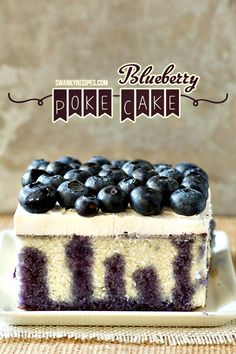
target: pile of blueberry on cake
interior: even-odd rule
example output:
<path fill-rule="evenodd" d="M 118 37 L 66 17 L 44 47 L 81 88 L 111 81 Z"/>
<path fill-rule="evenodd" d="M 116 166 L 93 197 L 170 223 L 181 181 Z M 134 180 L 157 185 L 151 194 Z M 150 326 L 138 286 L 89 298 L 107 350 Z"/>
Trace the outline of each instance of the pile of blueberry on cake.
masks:
<path fill-rule="evenodd" d="M 18 249 L 18 260 L 16 270 L 18 289 L 19 308 L 27 310 L 191 310 L 205 305 L 209 270 L 212 215 L 207 173 L 197 165 L 190 163 L 180 163 L 174 166 L 157 163 L 153 164 L 145 160 L 110 160 L 101 156 L 94 156 L 84 164 L 72 157 L 61 157 L 57 161 L 49 162 L 43 159 L 33 160 L 22 177 L 22 188 L 19 195 L 19 204 L 15 213 L 14 220 Z"/>

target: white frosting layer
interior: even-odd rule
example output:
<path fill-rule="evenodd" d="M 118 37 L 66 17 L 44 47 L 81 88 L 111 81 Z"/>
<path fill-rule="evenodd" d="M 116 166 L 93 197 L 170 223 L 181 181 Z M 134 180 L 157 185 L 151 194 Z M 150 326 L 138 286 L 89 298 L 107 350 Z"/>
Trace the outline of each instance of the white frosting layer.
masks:
<path fill-rule="evenodd" d="M 208 233 L 209 229 L 209 223 L 212 217 L 212 210 L 209 196 L 205 210 L 200 215 L 188 216 L 179 215 L 168 209 L 164 209 L 160 215 L 150 216 L 143 216 L 129 208 L 124 212 L 115 214 L 111 213 L 100 213 L 96 216 L 91 218 L 79 216 L 75 210 L 66 210 L 63 208 L 56 207 L 52 210 L 43 214 L 33 214 L 26 211 L 20 206 L 18 206 L 14 216 L 14 222 L 16 234 L 21 235 L 53 235 L 57 236 L 62 235 L 70 235 L 75 234 L 89 236 L 109 236 L 120 235 L 126 233 L 140 235 L 158 235 L 167 236 L 171 234 L 193 233 L 197 234 Z"/>

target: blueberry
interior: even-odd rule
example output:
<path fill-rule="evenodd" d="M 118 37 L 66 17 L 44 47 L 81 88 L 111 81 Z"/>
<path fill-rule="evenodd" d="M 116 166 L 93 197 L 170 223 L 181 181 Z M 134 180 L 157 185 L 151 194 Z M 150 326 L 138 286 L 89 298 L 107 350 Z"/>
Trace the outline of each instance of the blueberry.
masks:
<path fill-rule="evenodd" d="M 88 161 L 89 162 L 95 163 L 101 166 L 105 164 L 110 164 L 110 161 L 106 158 L 102 156 L 95 156 L 91 157 Z"/>
<path fill-rule="evenodd" d="M 207 180 L 206 180 L 200 176 L 188 176 L 184 178 L 181 185 L 185 187 L 186 188 L 194 189 L 201 192 L 207 197 L 208 195 L 208 184 Z"/>
<path fill-rule="evenodd" d="M 149 168 L 138 168 L 134 170 L 132 174 L 133 178 L 140 180 L 143 184 L 145 184 L 147 180 L 153 176 L 155 176 L 159 174 L 156 171 L 148 169 Z"/>
<path fill-rule="evenodd" d="M 38 167 L 39 170 L 43 170 L 46 171 L 46 169 L 49 163 L 48 161 L 45 161 L 41 163 Z"/>
<path fill-rule="evenodd" d="M 100 190 L 97 196 L 98 200 L 99 200 L 99 204 L 103 212 L 116 213 L 124 211 L 127 207 L 128 203 L 128 196 L 120 187 L 116 186 L 107 186 Z"/>
<path fill-rule="evenodd" d="M 127 175 L 132 176 L 133 171 L 136 169 L 141 167 L 142 168 L 153 169 L 153 167 L 151 163 L 145 160 L 136 159 L 138 160 L 134 160 L 126 162 L 122 167 L 122 168 L 126 173 Z"/>
<path fill-rule="evenodd" d="M 140 180 L 130 177 L 126 177 L 119 182 L 119 186 L 122 190 L 128 194 L 130 194 L 133 189 L 142 185 L 142 182 Z"/>
<path fill-rule="evenodd" d="M 117 184 L 123 179 L 127 177 L 127 175 L 122 169 L 114 167 L 111 168 L 107 170 L 102 170 L 99 172 L 99 176 L 109 177 L 113 179 L 115 184 Z"/>
<path fill-rule="evenodd" d="M 182 184 L 186 182 L 198 183 L 204 185 L 204 187 L 208 188 L 209 184 L 208 185 L 208 180 L 204 175 L 200 174 L 196 174 L 192 175 L 193 174 L 185 176 L 184 177 L 182 181 Z"/>
<path fill-rule="evenodd" d="M 78 198 L 75 203 L 75 209 L 79 215 L 89 217 L 97 215 L 99 210 L 99 203 L 96 197 L 94 196 L 82 196 Z"/>
<path fill-rule="evenodd" d="M 182 215 L 190 216 L 194 215 L 199 214 L 205 209 L 206 204 L 206 200 L 203 195 L 203 194 L 196 190 L 188 188 L 183 188 L 175 191 L 171 194 L 170 199 L 170 206 L 175 213 Z"/>
<path fill-rule="evenodd" d="M 110 164 L 104 164 L 100 167 L 102 167 L 102 169 L 107 170 L 112 169 L 110 168 L 115 167 Z"/>
<path fill-rule="evenodd" d="M 163 195 L 163 205 L 169 206 L 169 198 L 172 192 L 173 192 L 179 188 L 179 186 L 178 182 L 174 179 L 170 177 L 160 176 L 153 176 L 146 182 L 147 187 L 154 189 L 159 192 Z"/>
<path fill-rule="evenodd" d="M 51 175 L 62 175 L 62 176 L 68 171 L 72 169 L 69 165 L 59 161 L 53 161 L 55 162 L 50 162 L 48 166 L 47 167 L 46 172 Z"/>
<path fill-rule="evenodd" d="M 97 175 L 101 169 L 101 166 L 99 164 L 91 162 L 86 162 L 88 163 L 85 163 L 80 166 L 80 170 L 82 170 L 87 172 L 91 174 L 92 175 Z"/>
<path fill-rule="evenodd" d="M 75 163 L 81 165 L 81 162 L 79 160 L 69 156 L 63 156 L 58 159 L 56 160 L 58 161 L 66 164 L 70 164 L 68 165 Z"/>
<path fill-rule="evenodd" d="M 79 162 L 72 162 L 68 165 L 73 169 L 79 169 L 81 165 L 81 163 Z"/>
<path fill-rule="evenodd" d="M 161 212 L 162 208 L 163 197 L 161 193 L 153 189 L 149 188 L 145 186 L 141 186 L 136 188 L 131 192 L 130 197 L 130 203 L 132 208 L 138 213 L 146 216 L 155 215 L 159 214 Z"/>
<path fill-rule="evenodd" d="M 177 163 L 175 166 L 175 168 L 181 172 L 182 173 L 183 173 L 187 170 L 189 169 L 198 167 L 197 165 L 192 163 L 186 162 L 180 162 L 182 163 Z"/>
<path fill-rule="evenodd" d="M 182 178 L 182 174 L 177 169 L 173 168 L 169 168 L 164 170 L 163 170 L 159 172 L 160 177 L 161 176 L 170 177 L 174 179 L 179 182 L 181 182 Z"/>
<path fill-rule="evenodd" d="M 26 170 L 22 177 L 21 182 L 22 186 L 26 186 L 28 184 L 35 182 L 38 178 L 40 176 L 46 173 L 45 172 L 45 171 L 38 169 L 36 169 Z"/>
<path fill-rule="evenodd" d="M 48 176 L 50 175 L 42 174 L 37 180 L 37 182 L 40 182 L 45 185 L 52 185 L 57 189 L 61 183 L 62 184 L 65 181 L 63 177 L 60 175 Z"/>
<path fill-rule="evenodd" d="M 206 179 L 207 180 L 208 180 L 208 176 L 206 172 L 202 169 L 199 167 L 195 167 L 197 168 L 192 168 L 185 171 L 184 173 L 184 177 L 193 176 L 201 176 L 201 177 Z"/>
<path fill-rule="evenodd" d="M 108 170 L 111 171 L 118 171 L 122 170 L 124 172 L 121 168 L 113 166 L 110 164 L 105 164 L 102 166 L 102 170 L 100 172 L 104 173 L 103 172 L 103 170 L 108 171 Z"/>
<path fill-rule="evenodd" d="M 39 167 L 43 165 L 46 166 L 44 165 L 49 163 L 49 162 L 43 159 L 34 159 L 34 161 L 33 159 L 27 168 L 27 170 L 32 169 L 39 169 Z"/>
<path fill-rule="evenodd" d="M 97 175 L 99 176 L 92 176 L 87 179 L 85 183 L 86 187 L 88 187 L 92 192 L 96 194 L 103 188 L 110 185 L 114 185 L 114 181 L 111 177 L 105 176 L 101 176 Z"/>
<path fill-rule="evenodd" d="M 67 180 L 77 180 L 82 182 L 85 183 L 85 181 L 92 175 L 89 172 L 78 169 L 73 169 L 69 171 L 64 175 L 64 179 Z"/>
<path fill-rule="evenodd" d="M 166 169 L 172 168 L 173 167 L 169 164 L 160 163 L 158 164 L 154 164 L 153 167 L 154 165 L 154 170 L 159 173 L 160 172 Z"/>
<path fill-rule="evenodd" d="M 115 159 L 111 161 L 112 166 L 120 168 L 122 168 L 123 165 L 127 162 L 129 161 L 127 160 L 115 160 Z"/>
<path fill-rule="evenodd" d="M 87 195 L 89 191 L 87 187 L 81 182 L 79 181 L 74 180 L 70 181 L 66 181 L 64 182 L 58 187 L 57 192 L 57 199 L 59 203 L 61 206 L 66 208 L 66 209 L 70 208 L 74 208 L 75 201 L 81 196 L 83 195 Z"/>
<path fill-rule="evenodd" d="M 56 201 L 56 190 L 53 186 L 45 185 L 39 182 L 34 182 L 24 187 L 20 190 L 19 198 L 19 202 L 22 207 L 26 210 L 31 213 L 44 213 L 54 208 Z"/>

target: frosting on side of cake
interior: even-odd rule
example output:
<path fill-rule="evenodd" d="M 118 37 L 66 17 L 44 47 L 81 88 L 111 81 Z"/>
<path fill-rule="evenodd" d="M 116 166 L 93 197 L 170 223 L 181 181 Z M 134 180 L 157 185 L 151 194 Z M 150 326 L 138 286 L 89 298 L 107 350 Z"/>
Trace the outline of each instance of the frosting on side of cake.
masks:
<path fill-rule="evenodd" d="M 56 207 L 52 210 L 43 214 L 35 214 L 26 212 L 19 204 L 14 216 L 14 220 L 15 230 L 18 235 L 28 235 L 32 236 L 37 235 L 51 235 L 55 236 L 64 235 L 72 235 L 74 234 L 88 236 L 117 236 L 125 234 L 123 233 L 133 234 L 137 236 L 148 235 L 161 235 L 163 236 L 173 234 L 191 233 L 198 234 L 208 232 L 210 220 L 212 219 L 212 209 L 209 195 L 205 210 L 200 215 L 188 216 L 178 215 L 166 207 L 161 214 L 153 216 L 144 216 L 137 213 L 130 208 L 121 213 L 99 213 L 97 216 L 90 218 L 83 217 L 78 215 L 75 210 Z"/>

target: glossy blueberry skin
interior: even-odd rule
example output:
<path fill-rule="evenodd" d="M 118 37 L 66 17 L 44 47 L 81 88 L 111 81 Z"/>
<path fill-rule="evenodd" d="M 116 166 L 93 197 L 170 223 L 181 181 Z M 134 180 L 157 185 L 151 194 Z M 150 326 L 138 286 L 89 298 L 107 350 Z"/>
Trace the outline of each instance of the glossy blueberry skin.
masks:
<path fill-rule="evenodd" d="M 51 185 L 53 186 L 57 189 L 61 183 L 62 184 L 65 181 L 63 177 L 60 175 L 56 175 L 52 176 L 44 174 L 37 179 L 37 182 L 39 182 L 45 185 Z"/>
<path fill-rule="evenodd" d="M 121 189 L 128 194 L 130 194 L 131 193 L 133 189 L 142 185 L 142 182 L 139 180 L 131 177 L 127 177 L 123 179 L 118 184 Z"/>
<path fill-rule="evenodd" d="M 81 162 L 79 160 L 69 156 L 63 156 L 58 159 L 56 160 L 58 161 L 66 164 L 70 164 L 68 165 L 75 163 L 81 165 Z"/>
<path fill-rule="evenodd" d="M 110 162 L 106 157 L 100 156 L 95 156 L 91 157 L 88 161 L 89 162 L 95 163 L 101 166 L 105 164 L 110 164 Z"/>
<path fill-rule="evenodd" d="M 87 162 L 87 163 L 82 164 L 79 169 L 87 172 L 91 174 L 92 175 L 96 175 L 100 172 L 101 168 L 101 166 L 99 164 L 91 162 Z"/>
<path fill-rule="evenodd" d="M 110 164 L 104 164 L 101 166 L 103 170 L 108 170 L 114 168 L 112 167 L 115 167 Z"/>
<path fill-rule="evenodd" d="M 126 174 L 132 177 L 132 174 L 134 170 L 138 168 L 149 169 L 149 170 L 153 169 L 153 165 L 149 162 L 145 160 L 142 160 L 138 159 L 136 160 L 132 160 L 125 163 L 122 167 Z"/>
<path fill-rule="evenodd" d="M 46 173 L 45 172 L 45 171 L 38 169 L 36 169 L 26 170 L 22 177 L 21 182 L 21 183 L 23 187 L 31 183 L 36 182 L 39 177 L 40 176 Z"/>
<path fill-rule="evenodd" d="M 127 207 L 129 199 L 127 194 L 118 186 L 107 186 L 100 190 L 97 196 L 101 210 L 104 212 L 112 213 L 116 213 L 124 211 Z"/>
<path fill-rule="evenodd" d="M 178 169 L 172 168 L 168 168 L 170 169 L 161 170 L 163 171 L 159 172 L 159 175 L 162 176 L 166 177 L 170 177 L 174 179 L 179 182 L 181 182 L 182 178 L 182 173 L 177 170 Z"/>
<path fill-rule="evenodd" d="M 190 169 L 189 169 L 184 172 L 184 177 L 195 176 L 200 176 L 208 181 L 208 176 L 206 172 L 202 169 L 198 167 Z"/>
<path fill-rule="evenodd" d="M 47 167 L 46 172 L 51 175 L 66 175 L 64 174 L 73 168 L 67 164 L 64 163 L 59 161 L 53 161 L 52 163 L 51 161 Z"/>
<path fill-rule="evenodd" d="M 187 188 L 183 188 L 175 191 L 171 194 L 170 199 L 170 206 L 173 211 L 178 214 L 188 216 L 196 215 L 201 213 L 205 208 L 206 204 L 206 200 L 201 192 L 191 189 Z"/>
<path fill-rule="evenodd" d="M 103 171 L 121 171 L 125 172 L 120 168 L 115 166 L 113 166 L 110 164 L 104 164 L 102 167 L 101 171 L 99 172 L 104 173 Z"/>
<path fill-rule="evenodd" d="M 181 184 L 181 186 L 183 186 L 186 188 L 194 189 L 201 192 L 207 197 L 208 195 L 208 181 L 200 176 L 189 176 L 184 178 Z"/>
<path fill-rule="evenodd" d="M 81 165 L 81 163 L 79 162 L 72 162 L 68 165 L 73 169 L 79 169 Z"/>
<path fill-rule="evenodd" d="M 198 167 L 197 165 L 192 163 L 186 162 L 180 162 L 182 163 L 177 163 L 174 167 L 178 170 L 179 170 L 183 175 L 186 170 Z"/>
<path fill-rule="evenodd" d="M 141 181 L 144 185 L 147 181 L 147 180 L 153 176 L 159 175 L 157 174 L 159 173 L 153 170 L 151 170 L 140 168 L 138 168 L 133 171 L 132 176 L 134 178 Z"/>
<path fill-rule="evenodd" d="M 103 171 L 120 171 L 121 169 L 117 167 L 113 166 L 110 164 L 104 164 L 102 167 L 101 171 L 99 172 L 104 173 Z"/>
<path fill-rule="evenodd" d="M 89 172 L 78 169 L 73 169 L 69 171 L 64 175 L 64 179 L 67 180 L 77 180 L 83 183 L 90 177 L 91 177 L 91 174 Z"/>
<path fill-rule="evenodd" d="M 156 215 L 160 213 L 161 213 L 163 201 L 163 197 L 161 193 L 153 189 L 149 188 L 146 186 L 141 186 L 136 188 L 131 192 L 130 197 L 130 202 L 131 206 L 134 210 L 140 214 L 147 216 Z"/>
<path fill-rule="evenodd" d="M 99 176 L 109 177 L 113 179 L 115 183 L 116 184 L 117 184 L 123 179 L 127 177 L 127 175 L 122 169 L 114 167 L 112 167 L 110 168 L 105 170 L 103 169 L 99 172 Z"/>
<path fill-rule="evenodd" d="M 166 169 L 172 168 L 173 167 L 169 164 L 160 163 L 158 164 L 154 164 L 153 167 L 154 165 L 154 170 L 159 173 L 160 172 Z"/>
<path fill-rule="evenodd" d="M 39 182 L 34 182 L 32 183 L 27 185 L 20 190 L 19 197 L 19 202 L 22 207 L 27 211 L 31 213 L 44 213 L 54 208 L 54 207 L 56 203 L 56 190 L 53 186 L 45 185 Z"/>
<path fill-rule="evenodd" d="M 39 170 L 42 170 L 46 172 L 47 167 L 49 163 L 48 161 L 45 161 L 41 163 L 38 167 Z"/>
<path fill-rule="evenodd" d="M 74 208 L 75 201 L 81 196 L 83 195 L 87 195 L 89 192 L 88 188 L 81 182 L 76 180 L 72 180 L 72 181 L 69 180 L 64 182 L 58 187 L 57 192 L 57 199 L 59 203 L 61 206 L 67 208 L 65 209 Z"/>
<path fill-rule="evenodd" d="M 147 186 L 148 187 L 155 190 L 159 192 L 163 195 L 163 205 L 168 206 L 169 204 L 169 198 L 171 194 L 172 193 L 179 188 L 179 183 L 174 179 L 170 177 L 160 176 L 153 176 L 148 180 L 146 184 Z"/>
<path fill-rule="evenodd" d="M 123 168 L 121 167 L 127 162 L 129 161 L 127 160 L 119 160 L 113 159 L 111 162 L 112 166 L 119 168 Z"/>
<path fill-rule="evenodd" d="M 94 196 L 82 196 L 78 198 L 75 203 L 75 209 L 79 215 L 87 217 L 97 216 L 99 209 L 99 203 L 96 197 Z"/>
<path fill-rule="evenodd" d="M 91 192 L 97 194 L 101 189 L 110 185 L 114 185 L 114 179 L 108 176 L 101 176 L 97 175 L 99 176 L 92 176 L 87 179 L 85 183 L 86 187 L 88 187 Z"/>
<path fill-rule="evenodd" d="M 43 169 L 39 167 L 47 165 L 49 164 L 49 162 L 43 159 L 34 159 L 34 161 L 33 159 L 27 168 L 27 170 L 32 169 Z"/>

